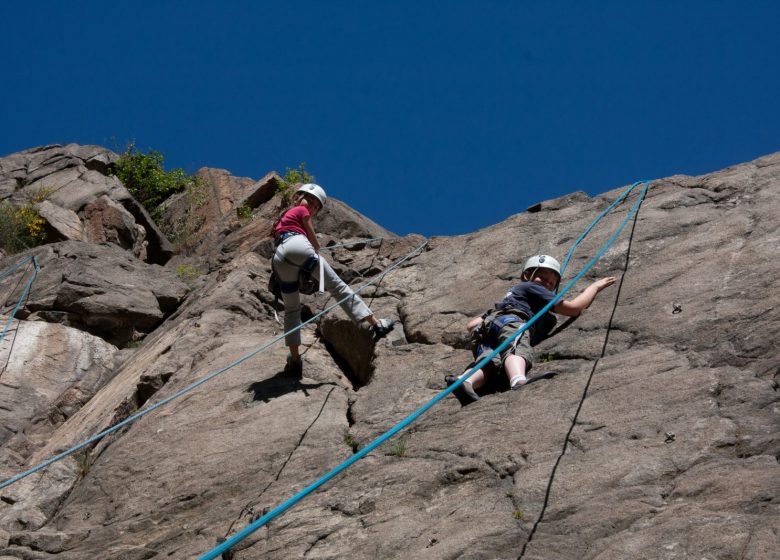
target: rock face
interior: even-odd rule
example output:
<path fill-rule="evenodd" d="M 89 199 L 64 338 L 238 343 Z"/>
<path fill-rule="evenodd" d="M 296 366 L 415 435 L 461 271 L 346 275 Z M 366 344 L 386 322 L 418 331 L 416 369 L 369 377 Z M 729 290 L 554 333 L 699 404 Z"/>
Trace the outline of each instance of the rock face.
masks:
<path fill-rule="evenodd" d="M 32 251 L 40 263 L 40 272 L 25 303 L 20 310 L 19 317 L 27 319 L 41 319 L 77 327 L 119 346 L 126 346 L 152 330 L 176 309 L 187 293 L 187 287 L 174 271 L 142 262 L 113 244 L 92 244 L 71 241 L 46 245 Z M 6 258 L 0 265 L 7 268 L 13 261 Z"/>
<path fill-rule="evenodd" d="M 9 330 L 0 344 L 0 421 L 2 425 L 0 440 L 3 469 L 10 471 L 22 470 L 26 461 L 45 445 L 61 424 L 76 412 L 102 388 L 113 375 L 117 348 L 98 338 L 73 328 L 37 321 L 22 321 Z M 75 478 L 66 483 L 54 478 L 39 477 L 30 492 L 25 492 L 24 482 L 8 494 L 10 506 L 0 513 L 3 525 L 10 528 L 36 529 L 46 517 L 42 510 L 51 510 L 69 490 Z M 23 507 L 24 499 L 32 495 L 45 496 L 31 508 Z M 7 325 L 9 317 L 1 316 L 3 325 Z"/>
<path fill-rule="evenodd" d="M 168 241 L 141 205 L 134 200 L 118 178 L 110 174 L 111 165 L 117 161 L 118 155 L 102 147 L 70 144 L 39 147 L 0 158 L 0 201 L 7 200 L 17 205 L 36 203 L 40 215 L 46 220 L 47 237 L 49 241 L 78 240 L 115 243 L 134 252 L 135 256 L 152 263 L 163 264 L 171 257 L 173 251 Z"/>
<path fill-rule="evenodd" d="M 101 339 L 75 329 L 43 322 L 22 321 L 15 328 L 10 330 L 0 345 L 0 361 L 3 365 L 0 388 L 0 420 L 2 427 L 0 434 L 0 445 L 5 445 L 22 431 L 32 419 L 43 416 L 57 425 L 73 414 L 81 404 L 89 400 L 97 388 L 103 386 L 114 370 L 114 355 L 118 350 Z M 29 438 L 24 436 L 24 445 L 30 444 Z M 4 326 L 9 317 L 2 316 Z M 26 454 L 19 450 L 22 456 Z"/>
<path fill-rule="evenodd" d="M 536 347 L 535 373 L 549 373 L 518 391 L 495 390 L 466 408 L 449 396 L 395 438 L 237 546 L 229 558 L 463 558 L 470 559 L 775 558 L 780 545 L 780 413 L 778 384 L 776 251 L 780 240 L 775 217 L 780 207 L 780 153 L 702 177 L 677 176 L 654 182 L 637 216 L 586 278 L 619 277 L 569 329 Z M 162 268 L 145 265 L 113 241 L 108 245 L 67 242 L 37 249 L 41 262 L 47 262 L 21 315 L 23 328 L 65 313 L 86 330 L 109 300 L 125 304 L 126 325 L 147 324 L 151 330 L 138 348 L 123 351 L 95 394 L 43 429 L 15 408 L 2 418 L 10 438 L 3 449 L 3 479 L 167 398 L 212 372 L 213 378 L 88 449 L 0 491 L 0 554 L 21 558 L 195 558 L 297 492 L 440 393 L 445 374 L 462 372 L 471 360 L 464 327 L 468 318 L 486 310 L 519 278 L 524 258 L 539 251 L 564 257 L 571 243 L 622 190 L 591 198 L 581 193 L 539 204 L 495 226 L 464 236 L 431 239 L 426 249 L 362 293 L 374 312 L 400 321 L 390 336 L 377 342 L 336 310 L 303 331 L 304 377 L 292 380 L 282 373 L 286 353 L 273 314 L 273 298 L 266 292 L 271 246 L 267 236 L 281 203 L 273 174 L 258 182 L 204 169 L 211 190 L 189 248 Z M 420 246 L 421 237 L 389 238 L 323 252 L 341 274 L 357 286 Z M 325 245 L 360 237 L 388 236 L 387 232 L 337 202 L 315 220 Z M 633 196 L 590 233 L 573 256 L 563 282 L 571 278 L 599 249 L 625 217 Z M 183 300 L 174 269 L 188 266 L 200 271 Z M 304 296 L 306 317 L 331 304 L 324 296 Z M 126 270 L 132 281 L 111 280 L 111 270 Z M 189 210 L 170 202 L 169 217 Z M 253 209 L 254 218 L 238 215 L 244 205 Z M 58 402 L 52 391 L 40 409 Z M 144 303 L 128 302 L 137 291 Z"/>
<path fill-rule="evenodd" d="M 174 264 L 191 263 L 200 268 L 216 270 L 236 256 L 255 249 L 268 259 L 273 255 L 272 238 L 273 225 L 285 207 L 280 191 L 282 180 L 278 174 L 271 172 L 258 181 L 230 176 L 225 170 L 203 168 L 197 174 L 208 186 L 206 192 L 176 194 L 166 202 L 162 218 L 169 230 L 186 232 L 182 253 L 173 260 Z M 317 230 L 322 236 L 322 245 L 337 243 L 356 238 L 370 238 L 393 236 L 390 232 L 332 197 L 317 219 Z"/>

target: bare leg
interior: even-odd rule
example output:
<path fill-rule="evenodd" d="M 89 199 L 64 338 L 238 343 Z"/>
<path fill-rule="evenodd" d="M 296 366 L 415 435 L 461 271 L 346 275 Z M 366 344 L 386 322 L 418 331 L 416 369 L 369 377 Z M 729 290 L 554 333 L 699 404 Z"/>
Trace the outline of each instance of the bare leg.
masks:
<path fill-rule="evenodd" d="M 482 369 L 478 369 L 464 382 L 466 383 L 470 383 L 474 389 L 478 389 L 484 385 L 486 381 L 485 375 Z M 460 376 L 462 379 L 469 370 L 468 370 Z"/>
<path fill-rule="evenodd" d="M 526 363 L 524 358 L 516 355 L 509 355 L 504 362 L 504 368 L 511 387 L 524 385 L 527 381 L 526 374 Z"/>

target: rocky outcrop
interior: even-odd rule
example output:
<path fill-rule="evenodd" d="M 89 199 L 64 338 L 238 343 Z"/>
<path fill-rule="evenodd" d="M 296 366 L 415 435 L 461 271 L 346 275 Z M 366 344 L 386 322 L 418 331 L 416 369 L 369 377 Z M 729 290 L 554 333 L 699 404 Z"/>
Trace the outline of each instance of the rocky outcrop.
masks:
<path fill-rule="evenodd" d="M 74 212 L 56 205 L 46 200 L 37 205 L 38 212 L 45 221 L 48 227 L 47 235 L 47 239 L 59 241 L 66 240 L 71 240 L 84 241 L 84 226 L 78 215 Z"/>
<path fill-rule="evenodd" d="M 83 211 L 84 227 L 84 240 L 91 243 L 111 243 L 131 252 L 142 261 L 146 261 L 146 229 L 136 223 L 132 214 L 106 196 L 102 196 L 95 201 L 85 206 Z"/>
<path fill-rule="evenodd" d="M 171 263 L 177 265 L 184 263 L 204 270 L 216 270 L 238 255 L 254 249 L 268 259 L 272 254 L 272 228 L 285 205 L 281 177 L 273 171 L 258 181 L 231 176 L 224 170 L 204 168 L 197 173 L 207 188 L 175 195 L 165 202 L 162 218 L 168 230 L 181 232 L 180 239 L 181 253 Z M 392 237 L 392 233 L 335 199 L 331 198 L 317 219 L 317 229 L 323 245 L 359 238 Z"/>
<path fill-rule="evenodd" d="M 43 448 L 61 424 L 78 411 L 113 375 L 117 349 L 103 340 L 76 329 L 57 324 L 34 321 L 8 322 L 10 317 L 0 316 L 3 325 L 12 326 L 0 343 L 0 448 L 3 470 L 9 472 L 22 470 L 26 462 L 39 450 Z M 47 517 L 37 507 L 18 510 L 16 494 L 8 494 L 5 502 L 10 505 L 2 513 L 4 527 L 22 529 L 37 529 Z M 38 502 L 51 512 L 61 498 L 71 487 L 56 478 L 39 477 L 38 484 L 27 495 L 45 496 Z"/>
<path fill-rule="evenodd" d="M 474 559 L 773 558 L 778 543 L 780 455 L 774 254 L 779 243 L 775 215 L 780 204 L 780 154 L 701 177 L 675 177 L 654 182 L 638 216 L 587 277 L 619 276 L 574 325 L 536 348 L 535 373 L 548 373 L 519 391 L 492 390 L 465 409 L 449 396 L 397 437 L 239 545 L 231 558 L 470 558 Z M 462 371 L 471 361 L 464 330 L 466 319 L 485 310 L 518 280 L 525 257 L 538 251 L 564 256 L 572 242 L 620 190 L 592 198 L 580 193 L 541 203 L 494 226 L 466 236 L 430 239 L 427 249 L 362 294 L 376 314 L 400 321 L 390 336 L 376 342 L 336 310 L 304 333 L 304 377 L 292 380 L 282 374 L 285 356 L 271 298 L 264 289 L 269 275 L 267 234 L 280 200 L 266 185 L 246 182 L 240 197 L 214 196 L 193 251 L 170 261 L 167 270 L 186 263 L 204 266 L 188 297 L 117 366 L 102 389 L 34 448 L 26 463 L 33 464 L 217 372 L 210 380 L 77 455 L 0 491 L 0 527 L 9 537 L 5 554 L 60 558 L 194 558 L 338 464 L 444 389 L 444 375 Z M 339 248 L 324 254 L 356 286 L 418 246 L 421 239 L 413 236 Z M 593 255 L 627 214 L 625 204 L 602 221 L 573 256 L 565 281 Z M 317 223 L 324 242 L 382 232 L 346 211 Z M 31 308 L 61 299 L 47 279 L 27 304 L 25 320 L 47 315 Z M 310 316 L 329 304 L 323 296 L 306 296 L 304 315 Z M 239 218 L 235 208 L 255 196 L 254 219 Z M 106 283 L 106 293 L 126 294 L 119 283 Z M 86 268 L 53 285 L 75 284 Z M 93 246 L 96 250 L 133 256 L 117 247 Z M 2 477 L 16 473 L 6 458 Z M 95 251 L 93 261 L 101 263 L 110 255 Z M 157 286 L 146 277 L 134 285 Z M 72 241 L 57 260 L 67 260 Z"/>
<path fill-rule="evenodd" d="M 113 371 L 116 348 L 99 338 L 75 329 L 56 324 L 32 321 L 22 321 L 14 324 L 0 344 L 0 422 L 0 445 L 7 445 L 14 437 L 20 440 L 12 447 L 23 459 L 31 454 L 26 450 L 30 445 L 39 446 L 48 439 L 48 434 L 34 440 L 29 433 L 23 433 L 32 419 L 46 418 L 56 427 L 78 410 L 108 379 Z M 2 325 L 6 325 L 9 317 L 2 315 Z"/>
<path fill-rule="evenodd" d="M 187 293 L 187 287 L 174 271 L 140 261 L 116 245 L 111 243 L 97 244 L 71 241 L 45 245 L 31 252 L 37 256 L 40 266 L 40 271 L 27 299 L 17 315 L 24 319 L 37 319 L 64 324 L 82 329 L 115 345 L 123 347 L 137 340 L 155 328 L 176 309 Z M 0 267 L 7 268 L 12 264 L 11 258 L 0 262 Z"/>
<path fill-rule="evenodd" d="M 145 210 L 130 194 L 118 178 L 111 174 L 112 165 L 118 160 L 119 155 L 99 146 L 57 145 L 35 148 L 0 158 L 0 201 L 7 200 L 16 205 L 34 204 L 46 222 L 47 243 L 69 240 L 114 243 L 134 252 L 135 256 L 152 263 L 163 264 L 174 254 L 171 245 Z"/>
<path fill-rule="evenodd" d="M 109 168 L 119 157 L 112 152 L 99 146 L 82 146 L 74 144 L 63 145 L 55 144 L 31 149 L 0 158 L 0 198 L 20 198 L 43 191 L 48 191 L 52 196 L 53 202 L 59 206 L 77 211 L 85 204 L 96 197 L 106 194 L 117 200 L 130 197 L 117 179 L 108 177 Z"/>

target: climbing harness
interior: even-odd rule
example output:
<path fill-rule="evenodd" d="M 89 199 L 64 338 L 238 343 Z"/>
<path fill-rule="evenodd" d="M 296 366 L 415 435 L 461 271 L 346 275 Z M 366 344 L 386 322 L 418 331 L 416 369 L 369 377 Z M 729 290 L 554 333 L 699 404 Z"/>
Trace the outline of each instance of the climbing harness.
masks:
<path fill-rule="evenodd" d="M 649 181 L 640 181 L 631 186 L 619 199 L 623 200 L 634 188 L 641 184 L 645 185 L 638 199 L 618 228 L 599 251 L 585 266 L 555 297 L 517 331 L 490 353 L 477 362 L 472 368 L 456 381 L 398 423 L 340 464 L 306 487 L 203 555 L 197 560 L 214 560 L 273 519 L 277 517 L 307 496 L 396 435 L 444 398 L 457 389 L 472 375 L 487 364 L 492 358 L 510 345 L 562 299 L 565 294 L 593 267 L 615 241 L 627 223 L 636 213 L 650 186 Z M 606 213 L 605 210 L 585 232 L 589 232 Z M 583 234 L 577 243 L 584 239 Z"/>
<path fill-rule="evenodd" d="M 315 321 L 335 308 L 348 299 L 354 296 L 350 295 L 329 306 L 319 313 L 313 316 L 288 332 L 283 333 L 224 367 L 210 373 L 170 396 L 136 413 L 76 445 L 0 483 L 0 489 L 4 488 L 51 465 L 80 450 L 127 425 L 131 424 L 142 417 L 190 392 L 196 388 L 224 372 L 261 353 L 290 334 Z M 375 283 L 423 250 L 428 244 L 427 240 L 421 244 L 380 273 L 374 276 L 355 289 L 353 293 L 358 293 Z"/>
<path fill-rule="evenodd" d="M 492 310 L 483 314 L 483 320 L 480 326 L 476 328 L 472 333 L 471 339 L 473 347 L 472 351 L 475 358 L 478 358 L 484 351 L 491 350 L 500 344 L 499 337 L 501 329 L 505 326 L 514 323 L 523 323 L 527 321 L 527 317 L 522 314 L 515 312 L 505 312 Z"/>
<path fill-rule="evenodd" d="M 298 265 L 283 257 L 284 262 L 292 266 L 299 267 L 299 274 L 297 282 L 284 283 L 280 280 L 273 264 L 273 255 L 271 261 L 271 272 L 268 283 L 268 291 L 274 295 L 274 318 L 277 323 L 282 324 L 278 314 L 278 309 L 281 308 L 282 293 L 289 293 L 297 290 L 301 294 L 308 295 L 325 292 L 324 261 L 316 256 L 311 257 L 302 265 Z M 385 239 L 385 237 L 376 237 L 357 241 L 321 247 L 320 251 L 329 250 L 357 245 Z M 274 241 L 275 250 L 285 240 L 290 237 L 303 234 L 296 232 L 283 232 Z M 319 266 L 319 283 L 312 276 L 313 266 Z"/>
<path fill-rule="evenodd" d="M 320 283 L 323 287 L 319 290 L 324 292 L 323 265 L 321 259 L 315 254 L 310 257 L 301 265 L 294 263 L 285 257 L 281 257 L 284 262 L 299 269 L 298 280 L 291 282 L 285 282 L 280 280 L 273 264 L 273 256 L 271 259 L 271 274 L 268 285 L 269 291 L 275 295 L 278 302 L 281 298 L 281 293 L 291 293 L 297 291 L 306 295 L 310 295 L 317 291 L 317 285 L 312 277 L 312 273 L 315 267 L 319 265 L 320 271 Z M 304 235 L 298 232 L 287 231 L 281 234 L 274 239 L 274 247 L 275 251 L 287 239 L 294 236 Z"/>
<path fill-rule="evenodd" d="M 483 324 L 480 330 L 483 332 L 483 341 L 488 345 L 492 347 L 499 345 L 499 334 L 501 329 L 508 324 L 513 323 L 522 323 L 527 321 L 527 317 L 521 316 L 520 314 L 508 313 L 498 314 L 500 313 L 490 313 L 484 320 Z"/>
<path fill-rule="evenodd" d="M 522 312 L 514 309 L 502 310 L 492 309 L 483 314 L 483 323 L 472 334 L 472 341 L 475 359 L 487 348 L 492 349 L 499 344 L 499 335 L 502 328 L 511 323 L 525 323 L 529 318 Z M 530 338 L 529 342 L 531 346 L 536 346 L 544 340 L 551 337 L 562 329 L 552 332 L 557 322 L 557 318 L 553 314 L 547 313 L 539 319 L 530 331 Z"/>

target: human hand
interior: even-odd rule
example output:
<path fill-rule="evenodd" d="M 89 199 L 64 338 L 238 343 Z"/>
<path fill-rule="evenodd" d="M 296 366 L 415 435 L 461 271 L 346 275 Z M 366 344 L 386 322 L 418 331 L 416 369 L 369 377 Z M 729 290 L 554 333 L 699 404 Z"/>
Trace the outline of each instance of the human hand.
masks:
<path fill-rule="evenodd" d="M 467 329 L 470 334 L 473 331 L 483 323 L 483 320 L 481 316 L 479 317 L 475 317 L 470 320 L 467 324 Z"/>
<path fill-rule="evenodd" d="M 591 284 L 596 288 L 597 292 L 599 292 L 605 288 L 613 285 L 616 281 L 616 277 L 605 277 Z"/>

